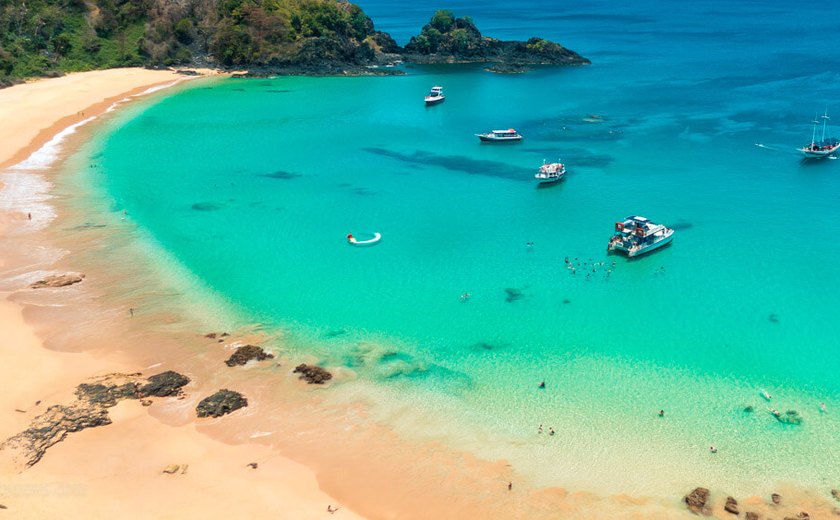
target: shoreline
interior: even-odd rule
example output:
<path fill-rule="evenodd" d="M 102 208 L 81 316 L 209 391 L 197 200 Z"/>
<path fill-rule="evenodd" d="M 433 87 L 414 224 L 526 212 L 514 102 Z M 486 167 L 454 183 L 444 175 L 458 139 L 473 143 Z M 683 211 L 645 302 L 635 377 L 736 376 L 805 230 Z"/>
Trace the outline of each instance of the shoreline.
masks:
<path fill-rule="evenodd" d="M 243 467 L 248 462 L 241 452 L 260 460 L 259 474 L 264 491 L 277 494 L 275 479 L 263 472 L 263 459 L 283 461 L 277 475 L 296 469 L 308 483 L 304 491 L 291 490 L 291 496 L 308 496 L 312 502 L 297 502 L 302 508 L 311 507 L 312 517 L 325 515 L 326 505 L 341 505 L 341 514 L 347 516 L 353 511 L 368 517 L 465 517 L 467 514 L 494 517 L 528 517 L 527 512 L 564 518 L 648 514 L 660 519 L 688 515 L 675 496 L 660 500 L 619 495 L 603 498 L 585 492 L 568 492 L 559 488 L 538 488 L 527 484 L 505 461 L 481 461 L 432 443 L 409 443 L 380 425 L 372 424 L 363 407 L 347 409 L 326 402 L 317 390 L 303 386 L 285 373 L 293 363 L 280 352 L 279 363 L 284 373 L 266 365 L 226 370 L 221 363 L 235 343 L 261 340 L 260 335 L 234 331 L 233 341 L 218 344 L 203 337 L 196 323 L 179 315 L 176 302 L 175 309 L 150 305 L 150 314 L 142 313 L 130 324 L 126 319 L 125 297 L 118 295 L 126 284 L 154 283 L 154 273 L 144 273 L 143 280 L 126 282 L 126 275 L 139 268 L 120 267 L 117 273 L 104 273 L 107 262 L 98 260 L 99 269 L 87 269 L 95 257 L 96 252 L 78 252 L 82 245 L 100 245 L 111 230 L 90 230 L 83 238 L 79 233 L 59 238 L 46 226 L 46 230 L 27 229 L 1 240 L 15 240 L 30 246 L 49 244 L 63 251 L 61 256 L 22 263 L 15 255 L 0 256 L 2 303 L 16 306 L 25 323 L 12 317 L 16 312 L 3 312 L 2 323 L 10 322 L 14 330 L 33 329 L 37 342 L 24 343 L 41 354 L 56 355 L 55 363 L 63 367 L 68 357 L 77 359 L 78 369 L 63 371 L 61 381 L 49 381 L 49 386 L 27 379 L 33 385 L 18 398 L 26 404 L 39 392 L 58 401 L 71 397 L 73 386 L 105 371 L 141 371 L 149 375 L 170 367 L 188 374 L 194 381 L 184 402 L 158 402 L 145 412 L 137 403 L 123 403 L 111 412 L 115 424 L 73 434 L 49 451 L 43 462 L 19 475 L 17 486 L 39 476 L 50 479 L 79 463 L 86 452 L 114 448 L 118 454 L 134 449 L 125 437 L 154 438 L 182 446 L 194 442 L 207 448 L 200 457 L 212 460 L 211 468 L 201 469 L 194 461 L 168 460 L 142 471 L 128 472 L 123 461 L 106 461 L 103 468 L 83 466 L 85 475 L 108 469 L 108 463 L 119 465 L 125 484 L 137 480 L 153 494 L 191 491 L 168 491 L 159 471 L 169 463 L 188 462 L 193 469 L 188 476 L 224 476 Z M 197 400 L 223 385 L 235 384 L 245 392 L 252 404 L 230 418 L 195 421 L 193 409 Z M 25 289 L 34 265 L 61 272 L 85 267 L 88 277 L 81 285 L 41 292 Z M 63 224 L 79 222 L 59 199 L 50 203 L 59 207 L 56 221 Z M 8 233 L 2 224 L 25 223 L 25 215 L 0 215 L 0 236 Z M 137 287 L 130 294 L 140 300 L 150 298 L 156 287 Z M 271 505 L 263 504 L 248 512 L 256 516 L 271 516 Z M 378 476 L 359 483 L 359 477 L 367 472 L 355 465 L 368 458 L 367 471 Z M 120 93 L 98 103 L 103 113 L 115 101 L 127 95 Z M 329 409 L 334 417 L 324 422 L 324 414 L 312 416 L 311 409 Z M 253 483 L 252 473 L 244 472 L 236 481 L 244 486 Z M 14 362 L 3 363 L 10 372 L 8 378 L 20 375 Z M 76 145 L 95 129 L 85 128 L 74 139 Z M 349 428 L 356 431 L 337 443 L 334 437 Z M 15 417 L 14 425 L 18 432 L 27 413 Z M 63 503 L 57 498 L 53 506 L 66 510 L 72 498 Z M 266 432 L 265 424 L 279 427 L 273 434 L 254 436 Z M 516 493 L 509 495 L 505 483 L 514 480 Z M 42 146 L 54 137 L 41 129 Z M 65 129 L 56 121 L 49 127 L 55 134 Z M 302 509 L 294 517 L 310 517 L 310 509 Z M 151 451 L 175 458 L 175 451 Z M 216 503 L 203 506 L 214 513 L 219 510 Z M 0 495 L 0 503 L 13 504 L 6 495 Z M 297 463 L 283 457 L 295 451 Z M 197 509 L 182 509 L 181 514 L 195 514 Z M 156 351 L 143 347 L 144 343 L 155 343 Z M 98 493 L 85 499 L 104 500 Z M 368 446 L 366 442 L 375 439 L 380 446 Z M 92 478 L 111 479 L 112 475 L 98 475 Z M 34 359 L 31 366 L 40 366 L 43 361 Z M 378 454 L 389 460 L 370 460 Z M 45 387 L 55 388 L 54 394 L 42 390 Z M 63 158 L 70 154 L 69 146 L 62 153 Z M 119 240 L 131 243 L 132 235 Z M 286 434 L 283 439 L 275 439 L 280 432 Z M 70 124 L 74 115 L 63 117 Z"/>

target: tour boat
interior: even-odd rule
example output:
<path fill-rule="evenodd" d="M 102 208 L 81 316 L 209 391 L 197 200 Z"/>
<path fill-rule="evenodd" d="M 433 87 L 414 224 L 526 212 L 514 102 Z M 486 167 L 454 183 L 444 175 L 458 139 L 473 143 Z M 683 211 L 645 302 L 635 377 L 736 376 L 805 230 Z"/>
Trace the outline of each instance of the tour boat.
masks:
<path fill-rule="evenodd" d="M 493 130 L 489 132 L 475 135 L 483 142 L 512 142 L 521 140 L 523 137 L 512 128 L 505 130 Z"/>
<path fill-rule="evenodd" d="M 551 163 L 544 163 L 540 168 L 538 172 L 534 177 L 538 180 L 540 184 L 547 184 L 556 182 L 564 178 L 566 171 L 565 167 L 561 162 Z"/>
<path fill-rule="evenodd" d="M 445 100 L 445 96 L 442 91 L 442 86 L 433 86 L 429 94 L 424 99 L 426 106 L 429 106 L 441 103 Z"/>
<path fill-rule="evenodd" d="M 352 233 L 348 233 L 346 237 L 349 244 L 357 246 L 362 246 L 375 244 L 381 240 L 381 234 L 375 231 L 370 238 L 366 240 L 360 240 L 355 237 Z"/>
<path fill-rule="evenodd" d="M 623 252 L 629 257 L 635 257 L 657 249 L 670 243 L 673 237 L 674 230 L 663 225 L 654 223 L 646 218 L 638 216 L 631 216 L 615 224 L 615 232 L 608 244 L 608 252 L 617 250 Z"/>
<path fill-rule="evenodd" d="M 817 128 L 820 122 L 816 117 L 813 122 L 812 140 L 810 144 L 798 149 L 804 154 L 806 158 L 820 158 L 832 155 L 840 148 L 840 140 L 826 136 L 828 116 L 827 112 L 821 117 L 823 125 L 822 132 L 822 138 L 819 142 L 816 139 Z"/>

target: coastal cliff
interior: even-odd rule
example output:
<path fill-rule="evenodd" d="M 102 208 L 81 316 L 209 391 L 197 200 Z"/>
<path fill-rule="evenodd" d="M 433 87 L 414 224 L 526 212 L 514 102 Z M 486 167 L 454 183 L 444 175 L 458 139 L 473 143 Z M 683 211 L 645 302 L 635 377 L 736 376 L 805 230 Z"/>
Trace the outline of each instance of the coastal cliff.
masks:
<path fill-rule="evenodd" d="M 449 11 L 437 11 L 427 26 L 402 49 L 389 34 L 375 30 L 373 21 L 358 6 L 342 0 L 144 0 L 70 0 L 61 2 L 30 0 L 24 3 L 7 3 L 0 8 L 0 86 L 7 86 L 28 77 L 61 75 L 68 72 L 131 66 L 164 67 L 215 67 L 225 69 L 247 69 L 257 74 L 372 74 L 393 71 L 376 67 L 404 61 L 421 63 L 470 62 L 491 62 L 516 67 L 533 64 L 586 64 L 588 60 L 558 44 L 537 38 L 524 42 L 509 42 L 483 37 L 469 18 L 457 18 Z"/>

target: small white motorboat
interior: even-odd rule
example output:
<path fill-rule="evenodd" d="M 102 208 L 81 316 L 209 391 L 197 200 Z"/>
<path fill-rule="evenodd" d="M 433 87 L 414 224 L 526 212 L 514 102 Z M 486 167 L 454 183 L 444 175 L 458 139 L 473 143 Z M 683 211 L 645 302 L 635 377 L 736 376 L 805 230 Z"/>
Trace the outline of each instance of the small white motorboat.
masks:
<path fill-rule="evenodd" d="M 378 243 L 381 239 L 381 234 L 375 231 L 370 238 L 365 240 L 360 240 L 355 237 L 352 233 L 348 233 L 346 238 L 349 244 L 357 246 L 363 246 L 370 245 Z"/>
<path fill-rule="evenodd" d="M 424 101 L 426 106 L 430 106 L 435 105 L 441 103 L 445 100 L 445 96 L 442 91 L 442 86 L 433 86 L 429 94 L 425 96 Z"/>

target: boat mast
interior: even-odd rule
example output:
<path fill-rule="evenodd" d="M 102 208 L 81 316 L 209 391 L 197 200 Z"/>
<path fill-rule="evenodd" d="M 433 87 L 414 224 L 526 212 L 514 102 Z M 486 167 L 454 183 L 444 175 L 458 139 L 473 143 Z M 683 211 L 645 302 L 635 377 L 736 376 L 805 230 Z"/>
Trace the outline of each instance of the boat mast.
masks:
<path fill-rule="evenodd" d="M 826 138 L 826 134 L 827 122 L 830 118 L 827 115 L 827 107 L 824 114 L 822 117 L 823 121 L 823 125 L 822 142 L 825 143 Z"/>
<path fill-rule="evenodd" d="M 818 123 L 819 123 L 817 114 L 815 114 L 815 119 L 811 122 L 814 124 L 812 132 L 812 144 L 811 142 L 812 147 L 815 145 L 816 141 L 816 130 Z"/>

